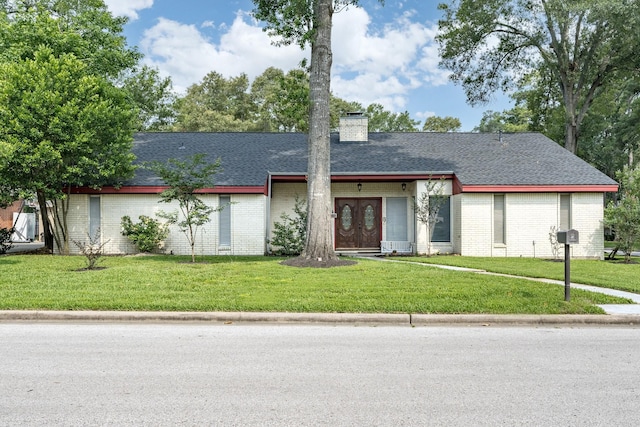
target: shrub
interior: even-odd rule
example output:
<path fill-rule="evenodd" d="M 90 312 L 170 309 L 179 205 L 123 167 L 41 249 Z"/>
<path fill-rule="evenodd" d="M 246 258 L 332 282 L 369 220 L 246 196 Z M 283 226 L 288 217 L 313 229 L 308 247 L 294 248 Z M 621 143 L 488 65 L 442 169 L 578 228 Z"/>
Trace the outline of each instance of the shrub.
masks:
<path fill-rule="evenodd" d="M 108 240 L 103 243 L 100 243 L 100 230 L 98 229 L 93 236 L 92 236 L 87 233 L 89 240 L 89 244 L 83 241 L 71 240 L 80 250 L 82 254 L 86 257 L 87 263 L 86 269 L 91 270 L 95 269 L 100 258 L 104 255 L 103 250 L 104 246 L 110 241 Z"/>
<path fill-rule="evenodd" d="M 274 223 L 273 239 L 269 242 L 276 247 L 273 254 L 280 255 L 291 256 L 300 254 L 304 248 L 306 238 L 307 216 L 307 210 L 306 201 L 300 199 L 296 194 L 294 209 L 295 216 L 292 217 L 284 213 L 280 217 L 282 221 Z"/>
<path fill-rule="evenodd" d="M 140 222 L 135 224 L 131 220 L 129 216 L 124 216 L 121 218 L 122 234 L 127 237 L 135 244 L 137 249 L 141 252 L 152 252 L 156 250 L 160 247 L 161 242 L 165 240 L 169 232 L 168 225 L 162 224 L 158 221 L 142 214 L 139 218 Z"/>
<path fill-rule="evenodd" d="M 14 230 L 13 231 L 13 228 L 6 229 L 8 228 L 0 228 L 0 254 L 4 254 L 5 253 L 12 247 L 11 236 Z"/>

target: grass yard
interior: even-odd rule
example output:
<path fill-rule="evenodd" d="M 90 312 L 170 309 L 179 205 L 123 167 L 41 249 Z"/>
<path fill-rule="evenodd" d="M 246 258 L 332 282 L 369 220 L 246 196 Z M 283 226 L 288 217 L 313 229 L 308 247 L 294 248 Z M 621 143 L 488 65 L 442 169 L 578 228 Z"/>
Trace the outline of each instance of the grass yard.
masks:
<path fill-rule="evenodd" d="M 564 262 L 556 262 L 534 258 L 487 258 L 454 256 L 442 255 L 444 256 L 420 257 L 403 257 L 398 259 L 407 261 L 475 268 L 493 272 L 517 275 L 523 276 L 564 280 Z M 640 264 L 625 264 L 619 260 L 615 261 L 580 260 L 572 259 L 570 265 L 572 282 L 616 289 L 640 294 Z"/>
<path fill-rule="evenodd" d="M 523 280 L 457 272 L 403 263 L 389 263 L 372 260 L 358 260 L 357 265 L 326 269 L 305 269 L 283 266 L 277 257 L 202 257 L 197 264 L 187 263 L 188 257 L 170 256 L 148 256 L 104 257 L 100 264 L 105 269 L 89 271 L 77 271 L 86 265 L 81 256 L 13 255 L 0 257 L 0 309 L 222 311 L 431 313 L 552 314 L 604 313 L 593 304 L 622 303 L 629 301 L 573 289 L 571 302 L 564 302 L 564 287 Z"/>

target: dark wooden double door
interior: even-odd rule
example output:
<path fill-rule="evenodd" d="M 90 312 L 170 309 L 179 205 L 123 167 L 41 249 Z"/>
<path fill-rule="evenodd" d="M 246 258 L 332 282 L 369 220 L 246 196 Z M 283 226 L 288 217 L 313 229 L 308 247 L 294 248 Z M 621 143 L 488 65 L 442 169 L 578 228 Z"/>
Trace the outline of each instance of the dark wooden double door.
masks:
<path fill-rule="evenodd" d="M 381 234 L 382 198 L 336 198 L 335 202 L 337 215 L 336 224 L 336 249 L 380 249 Z"/>

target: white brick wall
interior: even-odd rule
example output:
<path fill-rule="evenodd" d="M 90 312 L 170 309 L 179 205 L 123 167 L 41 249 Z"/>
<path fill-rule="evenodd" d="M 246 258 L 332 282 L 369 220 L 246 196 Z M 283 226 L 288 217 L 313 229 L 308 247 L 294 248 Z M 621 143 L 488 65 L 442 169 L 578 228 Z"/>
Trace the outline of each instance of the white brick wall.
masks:
<path fill-rule="evenodd" d="M 559 193 L 515 193 L 505 194 L 506 245 L 493 245 L 493 194 L 473 193 L 461 194 L 461 227 L 459 231 L 461 238 L 460 246 L 455 248 L 464 256 L 495 256 L 553 258 L 553 252 L 549 237 L 550 227 L 560 224 Z M 575 193 L 571 195 L 572 205 L 572 227 L 580 232 L 580 244 L 572 247 L 572 256 L 582 258 L 602 258 L 604 247 L 602 217 L 602 193 Z M 454 229 L 454 234 L 459 233 Z"/>
<path fill-rule="evenodd" d="M 505 195 L 506 211 L 506 245 L 493 245 L 493 193 L 466 193 L 453 196 L 451 201 L 452 219 L 451 244 L 434 244 L 433 249 L 443 252 L 454 252 L 469 256 L 499 256 L 552 258 L 552 249 L 549 240 L 550 227 L 559 225 L 559 195 L 555 193 L 513 193 Z M 232 240 L 230 248 L 220 248 L 218 244 L 218 213 L 212 214 L 210 222 L 199 229 L 196 244 L 196 254 L 201 255 L 232 254 L 237 255 L 260 255 L 265 253 L 266 247 L 267 198 L 262 195 L 231 195 L 231 214 Z M 141 214 L 155 218 L 159 210 L 170 211 L 178 209 L 178 205 L 161 204 L 157 195 L 101 195 L 101 228 L 103 241 L 109 240 L 104 251 L 109 254 L 127 254 L 137 252 L 134 246 L 121 232 L 121 217 L 128 214 L 135 223 Z M 601 193 L 573 193 L 571 197 L 571 213 L 572 227 L 580 232 L 580 244 L 571 247 L 573 256 L 583 258 L 603 258 L 603 201 Z M 415 228 L 412 198 L 416 191 L 424 188 L 424 183 L 408 184 L 405 192 L 401 190 L 401 183 L 370 183 L 364 182 L 361 191 L 357 191 L 357 183 L 333 183 L 332 197 L 383 197 L 383 214 L 382 240 L 385 240 L 386 197 L 407 197 L 408 242 L 417 237 L 417 249 L 420 254 L 426 252 L 426 234 L 422 223 Z M 306 184 L 274 183 L 269 215 L 270 231 L 282 212 L 293 213 L 295 195 L 306 198 Z M 89 225 L 89 195 L 71 195 L 69 203 L 68 223 L 71 240 L 87 241 Z M 165 243 L 165 251 L 177 254 L 190 254 L 190 248 L 184 234 L 174 225 Z M 202 200 L 213 207 L 218 205 L 218 195 L 202 195 Z M 451 183 L 446 183 L 445 193 L 450 195 Z M 80 252 L 71 242 L 70 247 L 72 253 Z"/>
<path fill-rule="evenodd" d="M 604 240 L 603 207 L 604 203 L 602 193 L 577 193 L 572 195 L 572 228 L 579 231 L 580 244 L 572 246 L 572 256 L 579 257 L 603 259 L 604 255 Z"/>
<path fill-rule="evenodd" d="M 461 243 L 458 249 L 461 255 L 468 256 L 492 256 L 492 194 L 475 193 L 459 194 L 460 200 L 460 230 L 454 230 L 453 234 L 460 234 Z"/>
<path fill-rule="evenodd" d="M 218 211 L 211 214 L 211 221 L 198 229 L 195 247 L 196 255 L 230 254 L 235 255 L 262 255 L 265 251 L 265 195 L 231 195 L 232 206 L 226 208 L 231 210 L 232 241 L 230 250 L 220 251 L 218 244 Z M 144 215 L 164 221 L 156 215 L 159 211 L 171 212 L 180 209 L 177 203 L 168 204 L 160 203 L 157 195 L 109 195 L 101 195 L 101 227 L 102 241 L 108 241 L 104 248 L 106 254 L 129 254 L 137 252 L 135 246 L 121 232 L 121 217 L 129 215 L 134 223 L 139 221 L 138 216 Z M 88 208 L 89 195 L 71 195 L 69 221 L 71 239 L 87 241 L 86 235 L 89 224 Z M 172 225 L 164 246 L 164 252 L 189 256 L 191 249 L 188 240 L 176 225 Z M 218 195 L 200 195 L 199 197 L 208 205 L 218 207 Z M 71 248 L 72 253 L 80 253 L 73 244 Z"/>

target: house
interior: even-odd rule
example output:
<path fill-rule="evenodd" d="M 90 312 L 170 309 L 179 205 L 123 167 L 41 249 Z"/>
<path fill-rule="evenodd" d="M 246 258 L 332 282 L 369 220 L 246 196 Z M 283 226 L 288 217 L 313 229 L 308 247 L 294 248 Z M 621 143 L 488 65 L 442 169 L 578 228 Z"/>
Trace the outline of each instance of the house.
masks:
<path fill-rule="evenodd" d="M 0 210 L 0 229 L 13 229 L 10 239 L 13 242 L 27 242 L 36 240 L 38 237 L 38 231 L 40 228 L 39 219 L 35 211 L 35 206 L 32 202 L 23 200 L 18 200 L 5 208 Z"/>
<path fill-rule="evenodd" d="M 507 257 L 552 257 L 554 252 L 550 239 L 551 229 L 577 229 L 580 234 L 580 243 L 571 247 L 574 257 L 603 258 L 603 193 L 617 191 L 617 183 L 543 135 L 535 133 L 367 133 L 367 118 L 360 115 L 342 119 L 340 132 L 331 135 L 331 191 L 334 202 L 334 244 L 337 252 L 406 252 L 425 253 L 429 247 L 425 226 L 415 219 L 414 202 L 430 180 L 437 180 L 447 198 L 439 213 L 431 244 L 432 251 L 470 256 Z M 139 161 L 185 158 L 197 153 L 207 153 L 210 160 L 221 158 L 222 170 L 216 176 L 216 187 L 201 191 L 201 200 L 212 206 L 231 204 L 228 208 L 213 214 L 210 222 L 199 230 L 196 254 L 262 255 L 270 251 L 269 242 L 274 225 L 283 213 L 292 214 L 296 195 L 306 199 L 307 135 L 298 133 L 139 133 L 135 137 L 133 150 Z M 139 169 L 135 177 L 119 188 L 105 187 L 99 191 L 83 188 L 72 189 L 68 218 L 71 239 L 82 240 L 100 227 L 105 252 L 113 254 L 134 253 L 136 248 L 121 233 L 121 217 L 128 214 L 135 222 L 139 215 L 154 216 L 160 210 L 171 211 L 178 207 L 159 203 L 159 194 L 166 186 L 148 170 Z M 190 254 L 187 239 L 173 228 L 165 244 L 165 251 L 180 254 Z"/>

